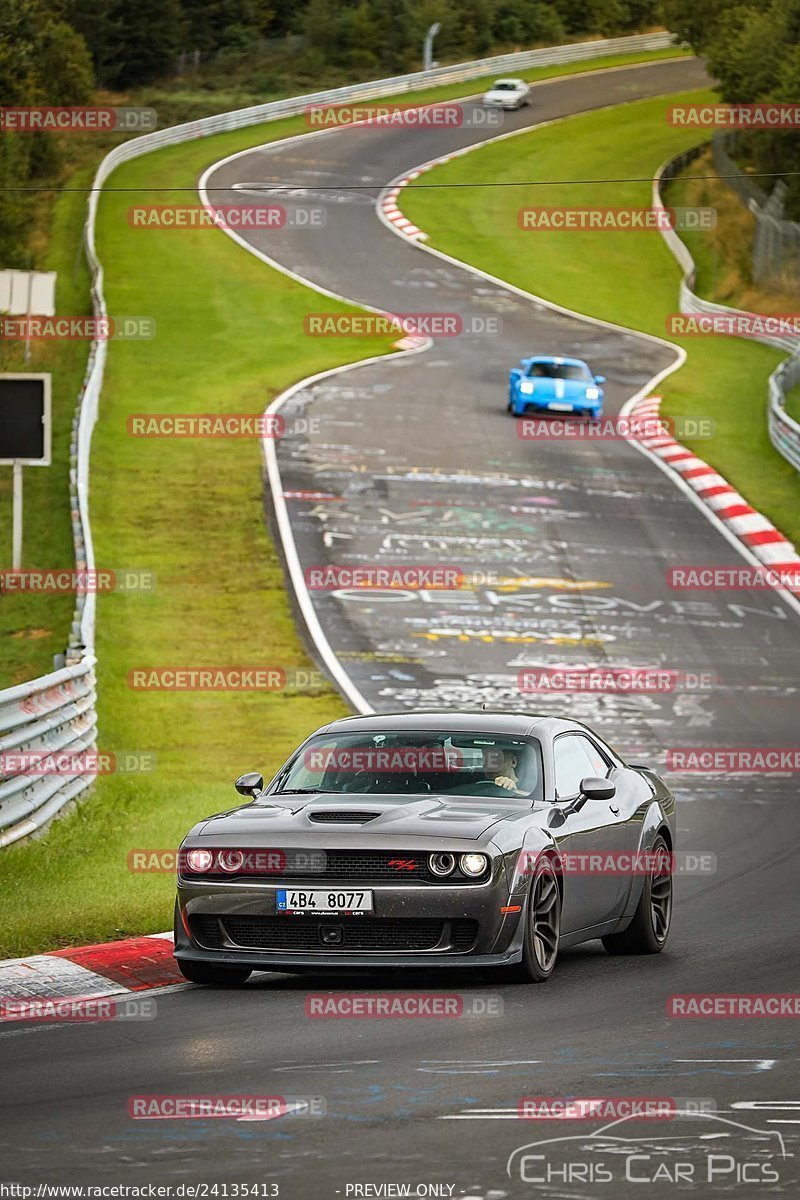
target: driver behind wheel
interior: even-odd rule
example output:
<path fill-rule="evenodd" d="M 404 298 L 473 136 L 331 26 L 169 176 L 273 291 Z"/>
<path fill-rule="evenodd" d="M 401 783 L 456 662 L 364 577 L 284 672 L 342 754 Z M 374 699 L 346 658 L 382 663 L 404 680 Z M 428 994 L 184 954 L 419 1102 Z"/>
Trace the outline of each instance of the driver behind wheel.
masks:
<path fill-rule="evenodd" d="M 499 773 L 493 780 L 496 786 L 504 788 L 511 791 L 519 791 L 517 772 L 518 760 L 516 754 L 508 750 L 502 750 L 502 765 Z"/>
<path fill-rule="evenodd" d="M 525 774 L 516 751 L 507 748 L 495 749 L 484 752 L 484 768 L 486 776 L 495 786 L 519 795 L 527 795 L 525 784 L 519 777 L 518 773 Z"/>

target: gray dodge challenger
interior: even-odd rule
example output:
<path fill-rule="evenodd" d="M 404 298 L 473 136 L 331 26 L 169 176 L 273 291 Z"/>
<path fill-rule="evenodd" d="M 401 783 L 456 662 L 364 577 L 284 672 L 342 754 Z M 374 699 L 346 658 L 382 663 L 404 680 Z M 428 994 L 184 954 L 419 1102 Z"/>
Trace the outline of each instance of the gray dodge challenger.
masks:
<path fill-rule="evenodd" d="M 228 986 L 243 983 L 254 970 L 292 972 L 428 967 L 496 967 L 520 981 L 544 982 L 553 972 L 559 949 L 598 938 L 611 954 L 648 954 L 662 951 L 670 930 L 676 801 L 662 780 L 645 766 L 629 764 L 590 728 L 573 720 L 519 713 L 430 713 L 364 715 L 331 722 L 308 737 L 266 786 L 257 772 L 241 776 L 235 786 L 248 802 L 197 823 L 179 848 L 174 952 L 181 972 L 191 982 Z"/>

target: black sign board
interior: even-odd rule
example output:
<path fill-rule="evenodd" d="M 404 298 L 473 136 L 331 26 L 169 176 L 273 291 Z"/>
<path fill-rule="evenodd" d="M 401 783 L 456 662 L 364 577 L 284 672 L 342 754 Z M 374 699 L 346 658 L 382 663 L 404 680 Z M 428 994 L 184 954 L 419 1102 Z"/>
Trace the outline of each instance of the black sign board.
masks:
<path fill-rule="evenodd" d="M 17 461 L 27 465 L 50 465 L 50 374 L 6 374 L 0 376 L 0 464 L 8 464 Z"/>

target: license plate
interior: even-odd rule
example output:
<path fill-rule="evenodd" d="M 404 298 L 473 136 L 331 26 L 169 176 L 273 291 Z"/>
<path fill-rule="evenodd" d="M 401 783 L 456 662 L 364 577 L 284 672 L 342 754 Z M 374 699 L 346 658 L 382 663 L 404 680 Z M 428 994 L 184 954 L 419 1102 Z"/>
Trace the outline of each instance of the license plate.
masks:
<path fill-rule="evenodd" d="M 341 889 L 333 890 L 313 889 L 309 890 L 277 889 L 277 913 L 301 912 L 320 913 L 357 913 L 373 911 L 373 892 L 364 890 L 347 890 Z"/>
<path fill-rule="evenodd" d="M 563 412 L 573 412 L 573 405 L 561 403 L 548 403 L 548 410 Z"/>

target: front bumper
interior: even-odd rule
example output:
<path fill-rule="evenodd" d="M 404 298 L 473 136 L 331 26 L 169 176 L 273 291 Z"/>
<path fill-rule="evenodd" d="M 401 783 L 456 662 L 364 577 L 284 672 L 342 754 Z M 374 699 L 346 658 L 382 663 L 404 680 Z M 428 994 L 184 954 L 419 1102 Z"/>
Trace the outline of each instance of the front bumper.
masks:
<path fill-rule="evenodd" d="M 518 393 L 512 403 L 517 416 L 547 416 L 557 419 L 584 418 L 589 417 L 595 419 L 602 415 L 602 402 L 576 402 L 568 409 L 553 409 L 550 401 L 539 402 L 529 397 L 521 397 Z"/>
<path fill-rule="evenodd" d="M 522 954 L 521 944 L 512 946 L 504 953 L 480 955 L 420 955 L 416 954 L 371 956 L 350 954 L 342 955 L 277 954 L 251 953 L 211 952 L 180 946 L 176 942 L 175 955 L 177 960 L 208 963 L 223 967 L 245 967 L 252 970 L 297 972 L 314 971 L 352 971 L 370 973 L 399 969 L 415 968 L 421 970 L 436 968 L 458 969 L 465 968 L 482 968 L 509 965 L 520 961 Z"/>
<path fill-rule="evenodd" d="M 288 884 L 282 880 L 253 883 L 179 881 L 174 952 L 179 959 L 266 970 L 362 968 L 370 970 L 412 966 L 483 967 L 519 961 L 523 924 L 518 913 L 502 913 L 501 908 L 522 903 L 520 897 L 509 898 L 508 881 L 502 860 L 498 860 L 487 883 L 460 885 L 394 886 L 358 883 L 373 892 L 374 913 L 363 916 L 277 914 L 276 890 Z M 322 931 L 339 930 L 339 944 L 322 943 Z M 271 939 L 283 942 L 288 938 L 297 945 L 269 945 Z M 331 886 L 308 880 L 306 886 Z M 422 929 L 419 947 L 412 945 Z"/>

